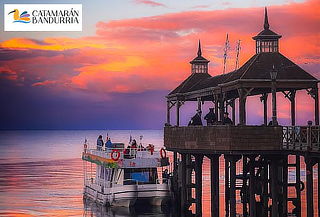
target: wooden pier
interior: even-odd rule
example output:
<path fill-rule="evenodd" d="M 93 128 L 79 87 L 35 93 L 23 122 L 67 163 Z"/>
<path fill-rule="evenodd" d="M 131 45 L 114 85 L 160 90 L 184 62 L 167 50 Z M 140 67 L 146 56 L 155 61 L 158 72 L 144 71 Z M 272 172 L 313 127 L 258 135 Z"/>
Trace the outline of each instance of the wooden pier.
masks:
<path fill-rule="evenodd" d="M 317 190 L 313 183 L 314 168 L 318 164 L 318 175 L 320 171 L 320 137 L 319 114 L 318 80 L 310 74 L 279 53 L 278 40 L 282 37 L 269 29 L 267 10 L 265 13 L 264 30 L 253 38 L 256 42 L 256 54 L 237 70 L 229 73 L 212 77 L 208 72 L 208 61 L 203 57 L 200 42 L 197 57 L 191 61 L 192 74 L 167 96 L 167 123 L 164 129 L 164 141 L 166 148 L 174 153 L 174 180 L 173 187 L 175 194 L 175 200 L 179 205 L 179 212 L 181 216 L 202 216 L 202 166 L 204 157 L 210 159 L 211 216 L 216 217 L 221 216 L 234 217 L 238 214 L 251 217 L 260 216 L 301 216 L 302 207 L 301 192 L 306 190 L 306 197 L 307 217 L 315 217 L 315 207 L 320 211 L 320 198 L 319 193 L 320 185 L 319 174 Z M 197 114 L 202 117 L 203 103 L 211 103 L 215 113 L 215 123 L 208 126 L 180 126 L 180 109 L 186 101 L 196 102 Z M 304 126 L 296 126 L 296 91 L 306 91 L 314 101 L 314 117 Z M 259 97 L 263 105 L 263 125 L 257 126 L 247 125 L 247 116 L 246 103 L 248 97 Z M 290 103 L 291 126 L 283 126 L 278 123 L 277 110 L 277 93 L 283 93 Z M 220 172 L 219 158 L 223 155 L 225 163 L 224 181 L 225 202 L 225 210 L 220 210 L 219 199 L 220 186 L 219 182 Z M 288 168 L 294 168 L 296 178 L 294 183 L 288 181 Z M 272 114 L 272 119 L 268 125 L 268 98 L 271 94 Z M 306 166 L 306 178 L 301 177 L 301 158 Z M 171 109 L 176 107 L 175 116 L 176 122 L 171 124 Z M 232 124 L 226 124 L 226 112 L 231 112 Z M 240 213 L 235 200 L 241 197 L 242 209 Z M 288 193 L 290 188 L 295 189 L 295 197 L 289 197 Z M 295 162 L 287 162 L 290 155 L 295 157 Z M 191 212 L 189 208 L 194 202 L 195 213 Z M 241 173 L 239 169 L 238 160 L 242 160 Z M 314 196 L 317 192 L 318 201 L 316 206 Z M 194 199 L 192 195 L 192 188 L 195 192 Z M 289 203 L 293 204 L 292 208 L 288 208 Z M 194 182 L 191 181 L 194 173 Z"/>

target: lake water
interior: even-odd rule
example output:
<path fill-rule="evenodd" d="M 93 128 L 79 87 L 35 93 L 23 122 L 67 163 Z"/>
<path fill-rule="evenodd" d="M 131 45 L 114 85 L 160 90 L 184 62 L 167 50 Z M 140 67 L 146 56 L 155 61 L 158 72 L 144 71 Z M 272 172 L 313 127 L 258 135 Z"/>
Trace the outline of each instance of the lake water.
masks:
<path fill-rule="evenodd" d="M 153 216 L 157 217 L 168 216 L 172 216 L 170 211 L 157 208 L 144 207 L 131 210 L 120 208 L 107 209 L 90 202 L 84 202 L 82 198 L 83 184 L 83 163 L 81 159 L 81 155 L 85 138 L 94 146 L 98 135 L 106 135 L 107 131 L 100 130 L 80 131 L 0 131 L 0 216 L 71 216 Z M 152 143 L 157 147 L 163 146 L 163 133 L 161 130 L 151 131 L 119 131 L 108 131 L 109 135 L 113 141 L 128 142 L 130 134 L 138 141 L 141 134 L 143 136 L 143 142 Z M 209 161 L 205 157 L 203 168 L 203 205 L 203 216 L 210 216 L 210 182 Z M 222 167 L 220 169 L 220 202 L 221 210 L 224 211 L 223 175 L 224 171 L 222 158 L 220 158 Z M 294 180 L 294 174 L 291 170 L 289 173 L 289 180 Z M 305 190 L 301 197 L 305 202 Z M 314 176 L 316 185 L 317 173 Z M 241 206 L 239 203 L 238 207 L 240 212 Z M 302 210 L 305 214 L 305 205 Z M 315 186 L 315 195 L 317 191 Z M 315 211 L 317 206 L 315 203 Z"/>

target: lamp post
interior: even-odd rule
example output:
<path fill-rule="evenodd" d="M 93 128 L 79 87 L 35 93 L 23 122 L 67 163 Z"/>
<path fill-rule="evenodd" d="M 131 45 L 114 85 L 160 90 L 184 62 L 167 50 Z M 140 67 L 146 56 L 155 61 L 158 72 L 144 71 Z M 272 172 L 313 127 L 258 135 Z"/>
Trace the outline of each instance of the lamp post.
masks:
<path fill-rule="evenodd" d="M 275 69 L 274 64 L 273 67 L 271 71 L 270 70 L 271 83 L 272 99 L 272 124 L 273 126 L 277 126 L 278 124 L 277 117 L 276 100 L 276 83 L 277 73 L 279 73 Z"/>

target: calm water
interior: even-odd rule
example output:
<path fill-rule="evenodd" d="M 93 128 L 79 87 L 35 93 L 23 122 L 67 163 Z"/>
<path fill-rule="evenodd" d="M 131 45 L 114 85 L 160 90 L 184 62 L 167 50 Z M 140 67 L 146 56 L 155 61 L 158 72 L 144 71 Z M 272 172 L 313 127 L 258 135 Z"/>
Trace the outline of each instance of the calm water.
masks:
<path fill-rule="evenodd" d="M 111 216 L 153 216 L 157 217 L 171 216 L 170 211 L 145 207 L 141 210 L 117 209 L 107 209 L 90 202 L 84 202 L 82 198 L 83 176 L 83 165 L 81 159 L 82 145 L 85 137 L 93 147 L 98 135 L 106 136 L 106 131 L 90 131 L 0 131 L 0 216 Z M 139 135 L 143 135 L 143 141 L 154 144 L 159 147 L 163 145 L 163 133 L 160 129 L 159 131 L 108 131 L 113 141 L 118 141 L 127 142 L 129 138 L 130 134 L 139 141 Z M 210 216 L 210 184 L 209 161 L 205 157 L 203 168 L 203 200 L 204 206 L 203 210 L 204 216 Z M 221 196 L 220 198 L 221 210 L 224 210 L 224 203 L 223 180 L 224 176 L 223 159 L 221 158 L 220 178 Z M 292 171 L 289 175 L 289 180 L 294 180 L 294 174 Z M 241 210 L 241 205 L 239 204 L 237 209 Z M 315 173 L 315 187 L 317 176 Z M 305 194 L 303 194 L 303 200 L 305 200 Z M 304 176 L 304 170 L 302 174 Z"/>

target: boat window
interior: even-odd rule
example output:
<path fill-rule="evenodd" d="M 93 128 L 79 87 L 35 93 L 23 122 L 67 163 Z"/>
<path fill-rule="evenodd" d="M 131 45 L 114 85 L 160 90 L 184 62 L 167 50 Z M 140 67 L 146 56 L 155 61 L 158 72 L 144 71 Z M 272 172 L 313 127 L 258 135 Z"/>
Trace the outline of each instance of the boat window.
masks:
<path fill-rule="evenodd" d="M 124 185 L 125 184 L 135 184 L 135 182 L 138 182 L 138 184 L 155 184 L 158 177 L 157 176 L 157 169 L 155 168 L 137 168 L 133 169 L 125 169 L 124 179 L 127 180 L 131 180 L 129 181 L 125 181 Z"/>

